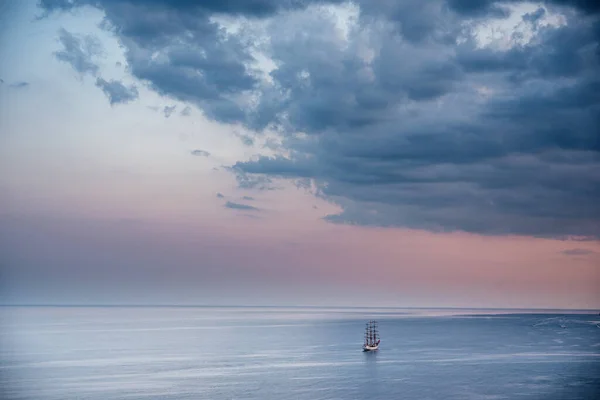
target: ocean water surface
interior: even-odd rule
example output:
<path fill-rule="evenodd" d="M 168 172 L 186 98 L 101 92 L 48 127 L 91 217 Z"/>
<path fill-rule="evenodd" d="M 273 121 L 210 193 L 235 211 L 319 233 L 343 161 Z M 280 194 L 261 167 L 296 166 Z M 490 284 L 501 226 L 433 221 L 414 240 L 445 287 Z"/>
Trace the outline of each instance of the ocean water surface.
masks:
<path fill-rule="evenodd" d="M 103 399 L 296 399 L 301 400 L 356 399 L 600 399 L 600 318 L 599 314 L 493 310 L 447 310 L 247 307 L 1 307 L 0 312 L 0 395 L 7 399 Z M 381 345 L 379 352 L 364 354 L 361 350 L 365 324 L 370 318 L 379 321 Z"/>

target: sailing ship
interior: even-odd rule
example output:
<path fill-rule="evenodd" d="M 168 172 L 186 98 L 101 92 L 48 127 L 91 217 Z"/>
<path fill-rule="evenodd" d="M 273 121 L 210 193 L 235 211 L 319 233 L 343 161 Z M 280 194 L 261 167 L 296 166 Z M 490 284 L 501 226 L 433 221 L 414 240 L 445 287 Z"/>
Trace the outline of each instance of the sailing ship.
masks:
<path fill-rule="evenodd" d="M 371 351 L 375 351 L 378 349 L 380 342 L 379 333 L 377 327 L 377 321 L 371 320 L 366 324 L 365 337 L 365 341 L 363 345 L 363 352 Z"/>

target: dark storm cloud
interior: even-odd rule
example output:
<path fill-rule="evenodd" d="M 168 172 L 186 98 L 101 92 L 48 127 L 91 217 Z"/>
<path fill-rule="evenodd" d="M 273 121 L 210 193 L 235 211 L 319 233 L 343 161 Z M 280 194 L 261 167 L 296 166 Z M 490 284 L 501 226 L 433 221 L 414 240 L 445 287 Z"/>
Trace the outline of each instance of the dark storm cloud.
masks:
<path fill-rule="evenodd" d="M 523 20 L 528 22 L 535 23 L 541 19 L 545 14 L 545 9 L 540 7 L 536 11 L 531 13 L 527 13 L 523 16 Z"/>
<path fill-rule="evenodd" d="M 196 0 L 124 0 L 120 3 L 125 3 L 135 6 L 160 9 L 165 7 L 169 7 L 184 12 L 202 12 L 217 13 L 255 17 L 266 17 L 282 10 L 296 10 L 304 8 L 309 4 L 314 3 L 342 3 L 342 0 L 224 0 L 204 0 L 200 1 Z M 40 0 L 39 3 L 42 8 L 48 11 L 69 10 L 75 7 L 86 5 L 96 5 L 100 7 L 106 6 L 116 2 L 113 0 Z"/>
<path fill-rule="evenodd" d="M 454 42 L 460 30 L 456 16 L 448 8 L 444 2 L 436 1 L 409 1 L 383 0 L 375 2 L 364 0 L 361 2 L 362 16 L 363 20 L 376 19 L 386 19 L 392 23 L 396 32 L 409 42 L 417 43 L 429 40 L 435 40 L 445 42 Z"/>
<path fill-rule="evenodd" d="M 452 10 L 460 14 L 470 16 L 489 16 L 504 17 L 506 14 L 502 7 L 504 5 L 522 3 L 522 1 L 516 0 L 501 1 L 491 0 L 447 0 L 447 3 Z M 584 13 L 594 14 L 600 12 L 600 4 L 595 0 L 545 0 L 541 2 L 551 6 L 553 5 L 574 8 Z"/>
<path fill-rule="evenodd" d="M 575 7 L 580 10 L 587 13 L 594 14 L 600 13 L 600 3 L 595 0 L 552 0 L 548 3 L 564 6 L 568 6 Z"/>
<path fill-rule="evenodd" d="M 447 0 L 447 3 L 451 9 L 463 15 L 474 17 L 486 16 L 501 17 L 507 17 L 509 14 L 506 8 L 494 1 L 490 0 Z"/>
<path fill-rule="evenodd" d="M 255 211 L 260 210 L 257 208 L 249 205 L 227 201 L 224 207 L 232 209 L 248 211 Z"/>
<path fill-rule="evenodd" d="M 135 85 L 126 86 L 121 82 L 117 80 L 113 80 L 107 81 L 99 77 L 96 81 L 96 86 L 102 89 L 102 90 L 109 99 L 111 105 L 128 103 L 132 101 L 137 99 L 139 95 L 138 91 Z"/>
<path fill-rule="evenodd" d="M 231 123 L 245 119 L 247 104 L 238 98 L 240 94 L 247 93 L 256 88 L 258 82 L 255 73 L 249 65 L 253 59 L 240 37 L 230 37 L 210 19 L 214 13 L 255 17 L 266 17 L 279 11 L 305 8 L 309 4 L 323 1 L 276 0 L 182 1 L 150 0 L 105 1 L 85 0 L 42 0 L 38 3 L 46 12 L 63 11 L 86 5 L 97 7 L 105 12 L 106 16 L 103 26 L 117 34 L 127 49 L 126 55 L 131 72 L 138 78 L 148 83 L 151 88 L 162 95 L 170 96 L 182 101 L 193 103 L 202 108 L 207 117 L 222 122 Z M 340 1 L 328 0 L 327 4 Z"/>
<path fill-rule="evenodd" d="M 560 27 L 546 27 L 538 29 L 536 38 L 539 42 L 523 46 L 516 46 L 507 51 L 484 49 L 476 49 L 473 43 L 467 43 L 458 47 L 458 62 L 465 71 L 480 73 L 493 72 L 504 73 L 516 83 L 520 83 L 530 79 L 538 79 L 580 77 L 585 78 L 587 74 L 592 81 L 597 81 L 598 55 L 598 21 L 579 21 L 571 20 L 572 24 Z"/>
<path fill-rule="evenodd" d="M 337 223 L 412 227 L 443 231 L 459 230 L 487 234 L 517 234 L 550 237 L 600 237 L 600 102 L 600 22 L 596 2 L 555 0 L 542 3 L 549 6 L 524 15 L 522 25 L 530 25 L 533 36 L 528 42 L 505 47 L 481 46 L 476 39 L 474 24 L 492 19 L 501 21 L 509 14 L 508 2 L 455 0 L 358 2 L 362 14 L 344 39 L 324 11 L 308 9 L 301 13 L 285 13 L 286 8 L 300 8 L 300 2 L 178 2 L 154 1 L 142 6 L 138 1 L 92 3 L 106 13 L 105 27 L 114 31 L 124 45 L 131 72 L 159 93 L 198 106 L 207 117 L 217 121 L 240 124 L 257 133 L 271 127 L 282 133 L 282 142 L 273 148 L 284 151 L 287 156 L 259 157 L 230 167 L 241 187 L 249 189 L 272 189 L 275 178 L 314 183 L 316 195 L 342 206 L 343 212 L 326 218 Z M 255 40 L 250 29 L 227 35 L 209 19 L 213 12 L 267 18 L 265 39 Z M 276 63 L 267 84 L 252 66 L 255 49 L 260 49 Z M 558 26 L 540 24 L 550 12 L 563 11 L 565 24 Z M 48 10 L 69 8 L 65 2 L 44 1 Z"/>

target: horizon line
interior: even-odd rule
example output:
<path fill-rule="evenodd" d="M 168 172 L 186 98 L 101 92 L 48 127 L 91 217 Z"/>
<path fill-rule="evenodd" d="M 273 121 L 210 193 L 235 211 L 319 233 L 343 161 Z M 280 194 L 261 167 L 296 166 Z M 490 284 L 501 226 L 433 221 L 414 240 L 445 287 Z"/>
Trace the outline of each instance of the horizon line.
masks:
<path fill-rule="evenodd" d="M 543 311 L 573 311 L 600 312 L 600 309 L 582 308 L 564 308 L 520 307 L 468 307 L 446 306 L 435 307 L 401 306 L 347 306 L 325 305 L 258 305 L 192 304 L 142 304 L 132 303 L 104 304 L 58 303 L 24 303 L 8 304 L 0 303 L 0 307 L 6 308 L 11 307 L 36 307 L 59 308 L 295 308 L 322 309 L 326 308 L 349 309 L 403 309 L 426 310 L 488 310 Z"/>

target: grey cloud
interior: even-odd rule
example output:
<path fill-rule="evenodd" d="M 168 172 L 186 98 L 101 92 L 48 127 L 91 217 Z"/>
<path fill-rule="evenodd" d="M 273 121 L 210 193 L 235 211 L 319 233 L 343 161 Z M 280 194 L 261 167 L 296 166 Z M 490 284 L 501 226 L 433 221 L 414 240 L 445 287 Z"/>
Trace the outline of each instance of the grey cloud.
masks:
<path fill-rule="evenodd" d="M 599 67 L 595 29 L 597 22 L 570 17 L 567 26 L 539 29 L 534 44 L 504 51 L 478 50 L 470 40 L 458 46 L 441 45 L 436 41 L 416 47 L 382 36 L 379 47 L 385 50 L 372 64 L 375 78 L 362 84 L 351 63 L 341 49 L 318 43 L 319 30 L 314 29 L 309 48 L 295 53 L 279 47 L 281 67 L 273 74 L 294 98 L 284 110 L 292 127 L 312 135 L 306 140 L 289 139 L 283 142 L 291 157 L 262 157 L 252 161 L 236 163 L 235 169 L 251 175 L 292 179 L 309 178 L 319 186 L 315 194 L 343 206 L 343 213 L 326 217 L 331 222 L 367 225 L 403 226 L 445 231 L 461 230 L 487 234 L 517 234 L 558 237 L 579 236 L 600 237 L 600 167 L 598 127 L 600 107 L 597 73 Z M 484 100 L 472 89 L 473 85 L 489 85 L 496 95 Z M 319 85 L 309 86 L 295 77 L 304 69 Z M 311 55 L 314 50 L 325 48 L 329 58 L 321 60 Z M 442 99 L 443 107 L 436 106 L 432 99 Z M 272 110 L 267 114 L 278 115 L 279 110 Z M 311 62 L 325 63 L 313 68 Z"/>
<path fill-rule="evenodd" d="M 272 56 L 280 66 L 270 74 L 277 84 L 260 92 L 263 100 L 246 122 L 250 127 L 260 130 L 272 125 L 310 134 L 328 131 L 342 132 L 372 125 L 389 119 L 400 104 L 432 101 L 457 88 L 463 79 L 461 68 L 453 62 L 453 48 L 435 42 L 416 46 L 394 34 L 394 28 L 376 21 L 371 25 L 351 31 L 349 45 L 337 39 L 336 27 L 324 16 L 315 11 L 311 16 L 299 21 L 284 19 L 274 21 L 270 28 Z M 372 46 L 376 55 L 372 61 L 365 60 L 363 54 L 366 46 Z M 298 32 L 311 32 L 311 35 L 299 35 Z M 367 29 L 371 37 L 364 37 Z"/>
<path fill-rule="evenodd" d="M 224 198 L 225 196 L 221 193 L 217 193 L 216 196 L 218 198 Z"/>
<path fill-rule="evenodd" d="M 22 82 L 17 82 L 10 85 L 9 86 L 9 87 L 17 89 L 20 89 L 28 87 L 30 85 L 28 82 L 20 81 Z"/>
<path fill-rule="evenodd" d="M 100 55 L 103 50 L 101 44 L 98 39 L 91 35 L 79 36 L 73 34 L 62 28 L 59 32 L 59 39 L 64 49 L 54 53 L 57 59 L 67 63 L 76 71 L 82 75 L 89 74 L 93 76 L 97 76 L 95 85 L 103 91 L 108 98 L 111 105 L 122 104 L 128 103 L 138 98 L 139 94 L 136 85 L 125 86 L 121 81 L 115 80 L 107 81 L 98 75 L 99 67 L 93 60 L 93 58 Z M 63 1 L 53 2 L 57 8 L 67 8 L 68 2 Z"/>
<path fill-rule="evenodd" d="M 242 199 L 245 200 L 250 201 L 254 201 L 255 199 L 253 197 L 249 196 L 243 196 Z"/>
<path fill-rule="evenodd" d="M 146 6 L 151 5 L 158 8 L 163 7 L 170 7 L 185 12 L 204 12 L 234 15 L 242 15 L 250 17 L 264 17 L 272 15 L 279 11 L 290 10 L 296 10 L 304 8 L 311 3 L 323 2 L 324 3 L 341 3 L 344 1 L 338 0 L 299 0 L 228 0 L 224 1 L 220 0 L 205 0 L 201 1 L 193 0 L 127 0 L 122 2 L 132 6 Z M 85 5 L 97 5 L 102 6 L 111 3 L 112 0 L 97 1 L 91 0 L 40 0 L 39 5 L 44 9 L 48 11 L 63 11 Z"/>
<path fill-rule="evenodd" d="M 238 132 L 234 132 L 234 135 L 238 137 L 242 142 L 245 146 L 253 146 L 254 144 L 254 140 L 252 136 L 244 134 Z"/>
<path fill-rule="evenodd" d="M 232 209 L 250 211 L 255 211 L 260 210 L 257 208 L 249 205 L 227 201 L 224 207 Z"/>
<path fill-rule="evenodd" d="M 176 107 L 175 105 L 171 106 L 165 106 L 163 109 L 163 111 L 165 118 L 169 118 L 174 111 L 175 111 Z"/>
<path fill-rule="evenodd" d="M 234 167 L 244 172 L 252 174 L 275 173 L 275 171 L 279 177 L 309 177 L 314 175 L 317 171 L 317 167 L 309 160 L 300 161 L 279 156 L 273 157 L 260 156 L 257 161 L 237 162 Z"/>
<path fill-rule="evenodd" d="M 424 2 L 414 1 L 383 0 L 376 2 L 364 0 L 360 2 L 362 10 L 361 18 L 366 22 L 372 19 L 390 21 L 398 33 L 408 42 L 421 43 L 430 40 L 445 42 L 454 42 L 460 30 L 456 26 L 457 18 L 450 12 L 446 10 L 446 6 L 443 2 L 435 1 Z"/>
<path fill-rule="evenodd" d="M 180 115 L 183 116 L 190 116 L 191 114 L 191 107 L 187 106 L 181 111 Z"/>
<path fill-rule="evenodd" d="M 598 42 L 598 22 L 586 20 L 571 20 L 569 25 L 558 27 L 544 27 L 537 30 L 538 41 L 524 46 L 514 47 L 507 51 L 484 49 L 476 49 L 474 43 L 468 42 L 458 47 L 458 62 L 466 71 L 483 73 L 492 72 L 505 73 L 513 81 L 520 84 L 524 81 L 537 78 L 568 77 L 580 76 L 585 79 L 584 74 L 588 74 L 593 78 L 592 72 L 600 66 L 598 62 L 598 54 L 594 49 Z"/>
<path fill-rule="evenodd" d="M 503 18 L 508 16 L 508 10 L 495 1 L 485 0 L 447 0 L 447 3 L 452 10 L 460 14 L 472 17 L 490 16 Z"/>
<path fill-rule="evenodd" d="M 241 139 L 243 144 L 247 146 L 252 146 L 254 143 L 253 137 L 245 135 L 244 136 L 240 136 L 240 140 Z"/>
<path fill-rule="evenodd" d="M 496 1 L 498 0 L 447 0 L 447 3 L 452 10 L 460 14 L 472 17 L 503 17 L 507 16 L 506 9 L 502 6 L 508 4 L 523 3 L 519 0 Z M 600 12 L 600 4 L 594 0 L 545 0 L 541 2 L 551 6 L 562 6 L 570 8 L 574 8 L 587 14 L 595 14 Z"/>
<path fill-rule="evenodd" d="M 546 13 L 544 8 L 540 7 L 536 11 L 531 13 L 527 13 L 522 17 L 524 21 L 530 22 L 536 24 L 545 14 Z"/>
<path fill-rule="evenodd" d="M 73 69 L 81 74 L 89 74 L 96 75 L 98 71 L 98 66 L 92 59 L 102 53 L 102 47 L 98 39 L 90 35 L 80 36 L 74 35 L 63 28 L 59 30 L 59 40 L 64 48 L 54 53 L 55 57 L 59 60 L 68 63 Z"/>
<path fill-rule="evenodd" d="M 305 8 L 311 1 L 258 0 L 249 2 L 240 0 L 234 1 L 152 1 L 152 7 L 148 7 L 148 1 L 129 0 L 121 2 L 84 0 L 42 0 L 38 3 L 47 12 L 64 11 L 87 5 L 95 6 L 106 13 L 104 27 L 119 35 L 126 48 L 126 55 L 130 70 L 138 78 L 148 83 L 150 87 L 160 94 L 198 105 L 209 118 L 222 122 L 231 123 L 246 119 L 247 103 L 238 96 L 256 89 L 258 83 L 255 72 L 248 66 L 254 59 L 241 37 L 227 35 L 210 19 L 213 13 L 262 17 L 272 15 L 279 11 Z M 341 1 L 329 0 L 326 3 L 336 3 Z"/>
<path fill-rule="evenodd" d="M 582 11 L 586 13 L 595 14 L 600 13 L 600 3 L 594 0 L 550 0 L 549 3 L 558 5 L 575 7 Z"/>
<path fill-rule="evenodd" d="M 132 101 L 137 99 L 139 95 L 138 91 L 135 85 L 125 86 L 122 82 L 115 80 L 107 81 L 101 78 L 97 78 L 96 82 L 96 86 L 102 89 L 108 98 L 111 105 L 128 103 Z"/>
<path fill-rule="evenodd" d="M 226 169 L 234 174 L 237 182 L 238 186 L 243 189 L 268 190 L 274 190 L 278 188 L 273 185 L 273 180 L 265 174 L 258 174 L 250 173 L 244 170 L 245 163 L 238 163 L 232 167 L 226 167 Z"/>
<path fill-rule="evenodd" d="M 597 253 L 591 250 L 578 248 L 574 248 L 572 249 L 568 249 L 561 252 L 563 254 L 571 256 L 583 256 L 587 255 L 598 254 Z"/>
<path fill-rule="evenodd" d="M 210 152 L 204 150 L 196 149 L 192 151 L 191 150 L 191 154 L 195 156 L 208 157 L 210 156 Z"/>
<path fill-rule="evenodd" d="M 105 12 L 108 27 L 121 37 L 131 72 L 157 92 L 198 107 L 211 120 L 242 125 L 258 134 L 268 128 L 280 133 L 282 141 L 270 146 L 281 155 L 238 162 L 229 168 L 241 188 L 272 190 L 276 179 L 290 179 L 317 196 L 341 206 L 343 211 L 326 219 L 336 223 L 396 226 L 445 231 L 459 230 L 487 234 L 516 234 L 549 237 L 600 237 L 600 137 L 600 81 L 597 76 L 600 67 L 598 7 L 590 2 L 552 0 L 544 3 L 564 12 L 565 26 L 538 26 L 530 43 L 505 49 L 481 47 L 476 43 L 471 21 L 506 17 L 508 2 L 455 0 L 443 1 L 358 1 L 362 14 L 344 39 L 322 9 L 290 14 L 281 11 L 290 5 L 264 1 L 250 3 L 226 2 L 228 10 L 207 1 L 195 6 L 188 2 L 168 3 L 156 0 L 152 13 L 135 1 L 119 2 L 100 1 L 93 3 Z M 209 19 L 212 11 L 258 17 L 271 16 L 264 24 L 268 38 L 258 46 L 249 31 L 225 36 Z M 276 67 L 270 74 L 272 84 L 261 81 L 250 65 L 256 45 L 274 60 Z M 529 23 L 543 17 L 539 10 L 524 17 Z"/>

